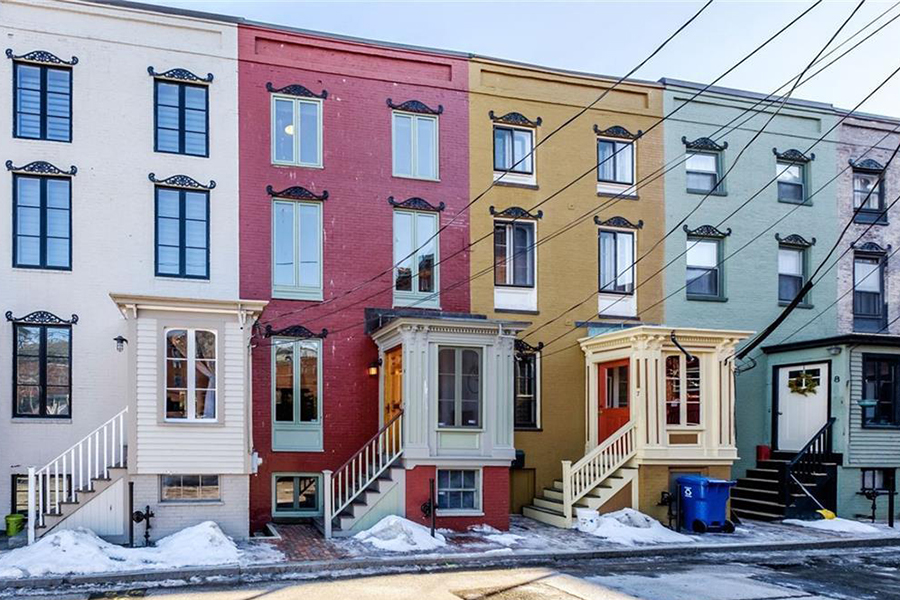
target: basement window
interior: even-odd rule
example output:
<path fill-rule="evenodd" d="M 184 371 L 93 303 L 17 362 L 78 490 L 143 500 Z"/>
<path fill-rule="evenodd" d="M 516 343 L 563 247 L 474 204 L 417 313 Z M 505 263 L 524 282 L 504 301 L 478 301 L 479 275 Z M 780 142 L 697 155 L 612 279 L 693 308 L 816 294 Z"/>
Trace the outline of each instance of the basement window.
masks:
<path fill-rule="evenodd" d="M 160 480 L 160 502 L 213 502 L 221 500 L 219 477 L 215 475 L 161 475 Z"/>
<path fill-rule="evenodd" d="M 273 490 L 273 514 L 277 517 L 307 517 L 322 515 L 321 496 L 321 476 L 317 474 L 275 474 Z"/>
<path fill-rule="evenodd" d="M 455 514 L 464 514 L 481 513 L 481 471 L 473 469 L 438 469 L 437 474 L 437 507 L 442 515 Z"/>

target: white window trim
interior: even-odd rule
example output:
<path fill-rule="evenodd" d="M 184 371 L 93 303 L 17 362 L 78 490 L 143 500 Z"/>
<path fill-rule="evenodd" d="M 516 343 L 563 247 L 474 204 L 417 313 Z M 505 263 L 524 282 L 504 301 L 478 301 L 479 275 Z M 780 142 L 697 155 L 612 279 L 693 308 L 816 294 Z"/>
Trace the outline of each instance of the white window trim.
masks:
<path fill-rule="evenodd" d="M 491 156 L 492 170 L 494 166 L 494 132 L 496 128 L 526 131 L 531 133 L 532 144 L 530 149 L 532 165 L 532 174 L 518 173 L 513 171 L 493 170 L 493 181 L 500 180 L 500 183 L 507 183 L 534 186 L 537 185 L 537 173 L 538 169 L 536 148 L 537 144 L 537 128 L 511 125 L 503 123 L 498 123 L 493 125 L 491 132 Z"/>
<path fill-rule="evenodd" d="M 223 499 L 222 486 L 223 477 L 217 474 L 197 473 L 188 473 L 184 474 L 178 473 L 164 473 L 157 476 L 157 482 L 159 503 L 166 506 L 183 505 L 218 505 L 224 503 Z M 192 500 L 188 499 L 166 500 L 163 499 L 163 478 L 169 476 L 183 476 L 209 477 L 217 477 L 219 497 L 214 499 L 200 499 Z"/>
<path fill-rule="evenodd" d="M 600 141 L 605 141 L 617 143 L 626 143 L 631 145 L 632 151 L 632 183 L 628 184 L 624 183 L 597 181 L 597 193 L 619 195 L 634 198 L 638 197 L 637 190 L 637 140 L 624 140 L 621 138 L 617 138 L 605 136 L 597 136 L 597 147 Z M 599 164 L 598 166 L 598 177 L 599 175 Z"/>
<path fill-rule="evenodd" d="M 299 300 L 323 301 L 324 264 L 323 229 L 323 206 L 321 202 L 311 202 L 273 197 L 272 202 L 271 232 L 272 294 L 273 298 L 279 298 Z M 291 285 L 280 285 L 275 283 L 276 234 L 275 219 L 275 208 L 278 203 L 292 203 L 296 205 L 316 206 L 318 218 L 317 229 L 318 233 L 319 263 L 319 286 Z M 295 207 L 293 227 L 294 275 L 299 283 L 300 245 L 299 207 Z"/>
<path fill-rule="evenodd" d="M 440 120 L 438 115 L 428 115 L 403 111 L 393 110 L 391 117 L 392 146 L 391 150 L 392 168 L 392 177 L 432 181 L 440 181 Z M 417 157 L 418 136 L 416 135 L 417 121 L 424 119 L 432 120 L 434 124 L 434 147 L 435 177 L 424 177 L 416 175 L 417 170 Z M 411 131 L 411 146 L 412 174 L 408 175 L 398 173 L 396 167 L 396 146 L 395 142 L 396 134 L 395 119 L 398 115 L 412 118 L 413 124 Z"/>
<path fill-rule="evenodd" d="M 221 351 L 218 332 L 211 329 L 172 326 L 163 329 L 163 342 L 162 349 L 164 361 L 162 379 L 163 390 L 162 399 L 162 406 L 163 422 L 170 423 L 214 424 L 219 422 L 222 409 L 220 383 L 222 361 L 220 360 Z M 168 417 L 166 408 L 167 396 L 167 372 L 170 359 L 166 354 L 166 338 L 169 331 L 186 331 L 188 344 L 186 351 L 187 355 L 187 387 L 186 402 L 187 416 L 183 418 Z M 216 349 L 214 362 L 216 367 L 215 384 L 215 419 L 196 418 L 196 373 L 195 364 L 197 360 L 196 355 L 196 334 L 199 330 L 214 334 Z M 206 361 L 211 359 L 200 359 Z"/>
<path fill-rule="evenodd" d="M 515 414 L 513 421 L 514 430 L 519 431 L 532 431 L 542 429 L 541 398 L 541 384 L 542 372 L 541 370 L 542 352 L 537 350 L 535 353 L 535 409 L 536 413 L 535 418 L 535 427 L 521 426 L 515 425 Z M 514 405 L 515 403 L 515 395 L 516 391 L 514 386 Z"/>
<path fill-rule="evenodd" d="M 602 263 L 598 252 L 597 256 L 598 276 L 597 282 L 598 292 L 598 315 L 603 316 L 626 317 L 637 317 L 637 297 L 638 265 L 637 261 L 638 253 L 638 234 L 637 230 L 604 226 L 598 229 L 598 238 L 601 231 L 613 232 L 619 234 L 631 234 L 633 243 L 632 256 L 632 291 L 628 293 L 608 292 L 599 292 L 600 271 Z"/>
<path fill-rule="evenodd" d="M 396 225 L 395 214 L 400 213 L 411 215 L 413 224 L 411 245 L 416 251 L 411 258 L 413 260 L 412 291 L 396 290 L 396 284 L 398 268 L 392 270 L 393 307 L 413 306 L 423 308 L 440 308 L 440 228 L 440 222 L 439 213 L 398 209 L 394 209 L 394 215 L 392 215 L 392 230 Z M 424 214 L 430 215 L 434 220 L 434 231 L 438 232 L 433 241 L 434 245 L 434 292 L 418 292 L 418 259 L 420 247 L 426 240 L 419 240 L 417 217 Z M 394 264 L 397 265 L 404 256 L 397 256 L 395 247 L 393 250 Z"/>
<path fill-rule="evenodd" d="M 448 343 L 435 344 L 436 348 L 434 373 L 436 386 L 434 410 L 435 419 L 434 424 L 436 432 L 462 432 L 475 433 L 485 431 L 485 392 L 486 388 L 485 373 L 486 362 L 484 346 L 473 346 Z M 440 388 L 439 383 L 440 371 L 439 358 L 441 349 L 464 350 L 475 350 L 479 357 L 479 408 L 478 419 L 479 425 L 475 426 L 454 425 L 450 426 L 440 426 Z M 459 404 L 461 409 L 462 398 L 460 393 L 459 397 L 454 397 L 454 405 Z M 461 357 L 460 359 L 460 380 L 456 382 L 457 388 L 461 391 Z"/>
<path fill-rule="evenodd" d="M 699 354 L 694 354 L 698 361 L 699 371 L 699 391 L 700 395 L 699 404 L 700 419 L 698 424 L 687 424 L 687 403 L 686 399 L 687 387 L 686 364 L 687 360 L 684 354 L 680 352 L 663 354 L 663 385 L 661 389 L 665 391 L 667 375 L 665 368 L 665 362 L 668 357 L 676 355 L 679 359 L 679 388 L 681 392 L 679 399 L 679 424 L 666 424 L 666 429 L 672 431 L 696 431 L 705 429 L 706 412 L 704 386 L 705 373 L 703 356 Z M 665 406 L 666 399 L 662 398 Z"/>
<path fill-rule="evenodd" d="M 271 479 L 272 495 L 271 514 L 274 519 L 280 517 L 287 518 L 310 517 L 322 516 L 324 512 L 324 502 L 323 477 L 321 473 L 311 472 L 283 472 L 279 471 L 272 473 Z M 286 478 L 302 477 L 315 478 L 317 481 L 316 485 L 317 509 L 313 510 L 289 510 L 277 511 L 277 491 L 276 482 L 279 477 Z"/>
<path fill-rule="evenodd" d="M 309 98 L 300 98 L 279 94 L 272 94 L 270 104 L 270 126 L 271 160 L 272 164 L 314 168 L 324 168 L 323 161 L 323 148 L 324 144 L 323 133 L 323 112 L 324 104 L 321 99 Z M 276 122 L 276 100 L 288 101 L 292 102 L 293 110 L 293 126 L 295 130 L 293 149 L 294 161 L 276 160 L 276 138 L 275 134 Z M 300 161 L 299 109 L 300 104 L 317 104 L 317 125 L 318 155 L 315 163 L 305 163 Z"/>
<path fill-rule="evenodd" d="M 533 234 L 533 246 L 531 250 L 532 255 L 533 285 L 529 286 L 521 286 L 510 284 L 498 284 L 494 280 L 494 305 L 496 309 L 533 312 L 537 310 L 538 296 L 538 225 L 535 220 L 527 219 L 510 220 L 501 218 L 494 220 L 493 225 L 502 224 L 507 225 L 507 281 L 509 281 L 512 272 L 511 268 L 512 264 L 510 260 L 514 253 L 513 246 L 510 242 L 509 226 L 518 223 L 527 223 L 531 225 Z M 496 262 L 493 267 L 496 269 Z"/>
<path fill-rule="evenodd" d="M 439 475 L 439 471 L 474 471 L 476 474 L 476 501 L 477 507 L 474 509 L 436 509 L 436 515 L 440 517 L 461 516 L 484 516 L 483 487 L 483 468 L 479 467 L 465 466 L 447 465 L 435 469 L 435 493 L 437 498 Z"/>

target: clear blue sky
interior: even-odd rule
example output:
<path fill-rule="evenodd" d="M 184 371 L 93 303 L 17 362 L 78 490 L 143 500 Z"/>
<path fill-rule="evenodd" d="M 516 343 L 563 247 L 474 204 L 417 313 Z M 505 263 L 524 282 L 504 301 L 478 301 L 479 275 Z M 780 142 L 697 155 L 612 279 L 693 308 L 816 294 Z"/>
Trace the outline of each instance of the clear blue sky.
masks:
<path fill-rule="evenodd" d="M 699 2 L 312 2 L 147 0 L 152 3 L 239 16 L 254 20 L 347 35 L 468 52 L 560 68 L 618 76 L 628 72 L 703 4 Z M 715 0 L 711 7 L 634 77 L 655 80 L 663 76 L 706 83 L 710 82 L 813 2 L 745 2 Z M 784 34 L 720 84 L 768 94 L 804 68 L 853 9 L 857 2 L 825 1 Z M 838 107 L 851 108 L 900 64 L 900 18 L 844 58 L 796 91 L 795 97 L 834 103 Z M 900 73 L 860 110 L 900 117 Z M 900 13 L 895 3 L 869 0 L 842 32 L 835 44 L 845 39 L 883 11 L 891 9 L 879 24 Z"/>

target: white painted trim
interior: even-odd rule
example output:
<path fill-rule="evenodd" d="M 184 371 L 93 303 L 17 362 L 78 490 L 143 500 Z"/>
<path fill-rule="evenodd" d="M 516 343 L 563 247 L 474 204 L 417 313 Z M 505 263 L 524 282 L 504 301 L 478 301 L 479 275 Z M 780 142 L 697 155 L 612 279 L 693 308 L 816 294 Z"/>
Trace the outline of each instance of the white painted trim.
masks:
<path fill-rule="evenodd" d="M 411 247 L 417 251 L 410 259 L 413 266 L 411 285 L 413 289 L 409 291 L 400 291 L 396 289 L 396 282 L 397 268 L 395 267 L 392 272 L 393 306 L 413 306 L 423 308 L 440 308 L 440 222 L 439 213 L 394 209 L 392 220 L 392 230 L 396 232 L 398 214 L 410 215 L 412 219 Z M 433 276 L 434 284 L 432 292 L 417 292 L 419 278 L 417 266 L 420 251 L 424 242 L 419 240 L 418 221 L 418 216 L 427 216 L 434 220 L 434 232 L 438 232 L 432 241 L 434 248 L 434 257 Z M 404 256 L 398 255 L 396 247 L 396 234 L 392 236 L 394 262 L 396 266 Z M 429 239 L 434 234 L 430 234 L 423 239 Z"/>
<path fill-rule="evenodd" d="M 391 152 L 393 177 L 431 181 L 440 181 L 440 119 L 438 115 L 428 115 L 396 110 L 392 110 L 391 123 L 392 141 Z M 419 120 L 430 120 L 434 122 L 434 158 L 435 170 L 434 177 L 425 177 L 416 174 L 418 170 L 417 158 L 418 142 L 417 129 Z M 396 135 L 395 116 L 408 117 L 412 119 L 411 134 L 411 174 L 402 174 L 397 172 L 396 147 L 395 139 Z"/>
<path fill-rule="evenodd" d="M 491 161 L 494 181 L 500 180 L 500 183 L 508 183 L 535 186 L 537 185 L 537 154 L 535 150 L 538 144 L 537 137 L 537 128 L 533 127 L 519 126 L 502 123 L 495 123 L 492 125 L 491 138 Z M 530 174 L 499 170 L 494 169 L 495 151 L 494 145 L 495 141 L 494 130 L 499 127 L 505 129 L 524 131 L 531 133 L 531 146 L 530 150 L 531 154 L 532 170 Z M 515 164 L 515 158 L 513 157 L 513 164 Z"/>
<path fill-rule="evenodd" d="M 476 509 L 453 509 L 447 510 L 437 509 L 436 515 L 440 517 L 461 516 L 484 516 L 484 503 L 483 498 L 484 492 L 483 471 L 482 467 L 444 465 L 435 469 L 435 501 L 437 501 L 439 490 L 439 471 L 452 471 L 456 470 L 465 471 L 476 471 Z"/>
<path fill-rule="evenodd" d="M 273 165 L 282 165 L 317 168 L 323 168 L 323 116 L 324 104 L 321 99 L 311 98 L 298 98 L 281 94 L 271 94 L 270 109 L 270 137 L 271 161 Z M 295 134 L 293 138 L 293 160 L 289 161 L 280 160 L 276 159 L 276 112 L 275 107 L 278 100 L 292 102 L 293 120 L 292 124 Z M 300 117 L 299 112 L 301 104 L 317 105 L 317 159 L 315 163 L 302 162 L 300 156 Z"/>
<path fill-rule="evenodd" d="M 221 354 L 219 335 L 218 331 L 213 329 L 175 326 L 163 327 L 162 334 L 162 341 L 160 349 L 162 354 L 163 366 L 162 379 L 163 383 L 162 398 L 162 422 L 168 424 L 214 424 L 220 422 L 220 394 L 219 377 L 223 376 L 224 358 Z M 168 332 L 184 330 L 187 338 L 186 359 L 187 380 L 185 401 L 187 414 L 186 418 L 174 418 L 166 416 L 168 370 L 170 360 L 167 354 L 166 340 Z M 201 360 L 208 363 L 210 359 L 197 359 L 196 354 L 196 332 L 210 332 L 215 338 L 215 356 L 212 360 L 215 364 L 215 386 L 214 390 L 215 402 L 215 419 L 196 418 L 196 361 Z"/>

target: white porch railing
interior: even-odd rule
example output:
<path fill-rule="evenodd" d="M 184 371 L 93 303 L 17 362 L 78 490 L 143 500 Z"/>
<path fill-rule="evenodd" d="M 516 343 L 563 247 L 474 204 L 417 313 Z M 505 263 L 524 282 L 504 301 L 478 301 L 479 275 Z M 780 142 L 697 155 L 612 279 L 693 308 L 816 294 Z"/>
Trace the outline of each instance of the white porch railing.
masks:
<path fill-rule="evenodd" d="M 45 526 L 45 515 L 61 515 L 62 503 L 75 502 L 75 494 L 93 489 L 92 479 L 108 479 L 110 467 L 126 467 L 126 444 L 125 415 L 128 411 L 127 407 L 41 468 L 28 467 L 28 544 L 35 542 L 35 528 Z"/>
<path fill-rule="evenodd" d="M 630 421 L 574 464 L 569 461 L 562 461 L 563 510 L 568 526 L 571 526 L 573 505 L 586 494 L 636 455 L 636 427 L 634 421 Z"/>
<path fill-rule="evenodd" d="M 403 451 L 402 422 L 403 411 L 400 411 L 389 421 L 343 465 L 333 472 L 328 470 L 324 471 L 324 526 L 326 539 L 332 536 L 332 520 L 375 480 L 380 474 L 386 470 Z"/>

